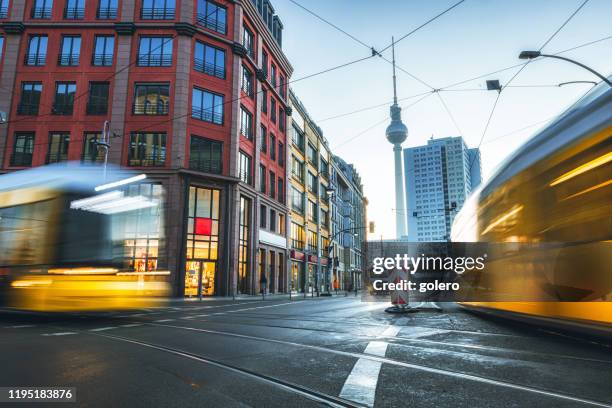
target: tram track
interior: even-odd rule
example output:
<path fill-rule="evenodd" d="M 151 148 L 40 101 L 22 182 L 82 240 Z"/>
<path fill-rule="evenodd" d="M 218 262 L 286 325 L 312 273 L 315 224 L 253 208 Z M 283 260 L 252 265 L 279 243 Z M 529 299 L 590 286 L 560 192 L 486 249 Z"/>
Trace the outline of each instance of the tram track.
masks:
<path fill-rule="evenodd" d="M 612 403 L 593 400 L 572 395 L 516 383 L 481 376 L 448 369 L 443 369 L 421 364 L 410 363 L 389 358 L 362 353 L 331 349 L 327 347 L 306 344 L 257 336 L 191 327 L 152 323 L 148 323 L 148 325 L 210 334 L 215 335 L 238 338 L 242 339 L 302 348 L 358 359 L 364 359 L 379 362 L 393 366 L 415 370 L 478 383 L 496 386 L 519 391 L 522 391 L 568 402 L 579 403 L 584 405 L 608 408 L 612 408 Z M 97 333 L 94 335 L 102 335 Z"/>

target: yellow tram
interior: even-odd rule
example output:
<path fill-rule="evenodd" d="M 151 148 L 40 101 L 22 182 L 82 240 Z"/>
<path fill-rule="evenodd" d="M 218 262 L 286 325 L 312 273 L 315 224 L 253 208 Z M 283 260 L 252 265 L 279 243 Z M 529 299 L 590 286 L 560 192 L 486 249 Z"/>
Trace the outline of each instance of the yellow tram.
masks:
<path fill-rule="evenodd" d="M 612 89 L 606 83 L 600 83 L 520 148 L 504 162 L 486 184 L 474 192 L 455 219 L 451 237 L 454 242 L 515 243 L 520 250 L 501 259 L 491 259 L 482 278 L 486 285 L 505 293 L 515 294 L 517 299 L 529 299 L 528 292 L 545 290 L 533 278 L 537 274 L 555 282 L 553 290 L 565 301 L 496 301 L 492 299 L 476 302 L 464 302 L 463 306 L 516 318 L 528 318 L 545 324 L 569 326 L 583 330 L 594 329 L 612 332 Z"/>

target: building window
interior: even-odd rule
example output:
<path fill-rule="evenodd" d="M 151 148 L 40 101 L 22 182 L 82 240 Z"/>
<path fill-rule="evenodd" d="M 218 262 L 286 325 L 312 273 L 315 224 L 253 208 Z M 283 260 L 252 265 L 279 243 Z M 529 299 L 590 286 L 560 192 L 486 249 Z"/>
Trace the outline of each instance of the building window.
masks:
<path fill-rule="evenodd" d="M 172 37 L 162 36 L 144 36 L 140 38 L 138 61 L 138 66 L 151 67 L 155 66 L 162 67 L 167 67 L 172 65 Z"/>
<path fill-rule="evenodd" d="M 285 157 L 284 146 L 280 141 L 278 144 L 278 162 L 281 167 L 284 167 L 285 161 Z"/>
<path fill-rule="evenodd" d="M 17 114 L 22 115 L 38 115 L 39 109 L 40 100 L 43 86 L 41 82 L 23 82 L 22 85 L 21 98 L 19 104 L 17 108 Z"/>
<path fill-rule="evenodd" d="M 276 233 L 277 231 L 277 216 L 276 211 L 271 209 L 270 212 L 270 223 L 269 230 Z"/>
<path fill-rule="evenodd" d="M 190 141 L 190 152 L 189 167 L 190 169 L 204 172 L 217 174 L 221 174 L 222 170 L 222 143 L 204 138 L 192 135 Z"/>
<path fill-rule="evenodd" d="M 244 66 L 242 66 L 242 73 L 241 88 L 244 93 L 248 96 L 252 98 L 254 94 L 253 87 L 253 74 Z"/>
<path fill-rule="evenodd" d="M 266 192 L 266 173 L 267 175 L 266 169 L 261 163 L 259 166 L 259 184 L 259 190 L 262 194 Z"/>
<path fill-rule="evenodd" d="M 276 159 L 276 140 L 275 136 L 271 133 L 270 134 L 270 156 L 271 160 L 275 161 Z"/>
<path fill-rule="evenodd" d="M 277 199 L 280 203 L 284 203 L 285 202 L 284 191 L 284 184 L 283 180 L 279 177 L 277 181 L 278 188 L 277 189 Z"/>
<path fill-rule="evenodd" d="M 316 232 L 314 231 L 309 230 L 308 233 L 308 246 L 307 250 L 312 253 L 317 254 L 318 252 L 318 236 Z"/>
<path fill-rule="evenodd" d="M 243 45 L 247 51 L 248 55 L 252 57 L 250 58 L 255 58 L 254 45 L 254 36 L 252 32 L 245 26 L 243 26 Z"/>
<path fill-rule="evenodd" d="M 298 160 L 296 156 L 292 156 L 292 168 L 291 166 L 292 175 L 303 184 L 304 182 L 304 163 Z"/>
<path fill-rule="evenodd" d="M 70 137 L 69 133 L 54 132 L 49 134 L 49 140 L 48 151 L 46 159 L 47 164 L 53 163 L 57 163 L 67 161 L 68 157 L 68 153 Z"/>
<path fill-rule="evenodd" d="M 249 267 L 250 234 L 251 213 L 250 200 L 242 196 L 240 197 L 239 228 L 239 245 L 238 268 L 238 289 L 240 293 L 246 293 L 248 289 Z"/>
<path fill-rule="evenodd" d="M 97 66 L 112 66 L 113 62 L 114 48 L 114 36 L 98 35 L 100 36 L 95 36 L 94 45 L 94 51 L 92 57 L 92 65 Z"/>
<path fill-rule="evenodd" d="M 32 165 L 32 160 L 34 147 L 35 135 L 33 132 L 17 132 L 15 135 L 15 139 L 13 147 L 13 152 L 11 158 L 11 166 L 22 166 L 24 167 Z"/>
<path fill-rule="evenodd" d="M 161 184 L 155 183 L 142 183 L 138 184 L 130 184 L 125 194 L 129 197 L 139 197 L 158 204 L 154 206 L 129 212 L 127 216 L 125 235 L 126 239 L 125 244 L 125 258 L 129 270 L 140 272 L 146 272 L 153 271 L 158 269 L 159 257 L 163 227 L 163 218 L 162 214 L 163 204 L 163 188 Z"/>
<path fill-rule="evenodd" d="M 52 14 L 53 2 L 52 0 L 35 0 L 32 8 L 31 17 L 34 19 L 50 19 Z"/>
<path fill-rule="evenodd" d="M 223 79 L 225 79 L 225 51 L 199 41 L 196 41 L 195 45 L 194 64 L 194 69 L 200 72 Z"/>
<path fill-rule="evenodd" d="M 329 166 L 328 162 L 324 160 L 322 156 L 321 155 L 320 166 L 320 175 L 326 178 L 329 178 Z"/>
<path fill-rule="evenodd" d="M 72 82 L 56 82 L 56 91 L 52 111 L 53 115 L 72 115 L 73 111 L 75 94 L 76 92 L 76 83 Z"/>
<path fill-rule="evenodd" d="M 304 150 L 305 138 L 303 133 L 298 129 L 294 126 L 293 127 L 292 138 L 292 142 L 294 146 L 296 146 L 299 150 L 303 152 Z"/>
<path fill-rule="evenodd" d="M 271 198 L 275 198 L 276 194 L 276 176 L 274 172 L 270 170 L 269 175 L 270 195 Z"/>
<path fill-rule="evenodd" d="M 260 228 L 267 228 L 267 207 L 264 205 L 260 205 Z"/>
<path fill-rule="evenodd" d="M 218 254 L 220 211 L 220 191 L 212 189 L 190 186 L 189 191 L 188 220 L 187 227 L 188 231 L 187 236 L 187 259 L 195 259 L 218 260 Z M 210 228 L 198 229 L 198 223 L 210 223 Z"/>
<path fill-rule="evenodd" d="M 83 140 L 82 162 L 95 163 L 100 163 L 104 161 L 104 149 L 98 149 L 98 141 L 102 139 L 102 132 L 85 132 Z"/>
<path fill-rule="evenodd" d="M 279 107 L 279 129 L 284 132 L 285 130 L 286 124 L 285 126 L 286 121 L 285 110 Z"/>
<path fill-rule="evenodd" d="M 261 128 L 261 133 L 260 137 L 261 141 L 261 151 L 265 153 L 266 151 L 267 153 L 267 130 L 265 126 L 261 125 L 260 130 Z"/>
<path fill-rule="evenodd" d="M 98 6 L 96 15 L 97 19 L 105 20 L 108 19 L 117 19 L 118 0 L 100 0 Z"/>
<path fill-rule="evenodd" d="M 154 132 L 149 132 L 137 133 L 135 132 L 131 134 L 130 139 L 128 162 L 128 166 L 149 167 L 162 166 L 165 164 L 166 156 L 166 133 Z"/>
<path fill-rule="evenodd" d="M 242 106 L 241 105 L 241 110 L 240 133 L 248 139 L 252 139 L 253 135 L 253 118 L 251 113 Z"/>
<path fill-rule="evenodd" d="M 85 4 L 85 0 L 66 0 L 66 5 L 64 11 L 64 19 L 84 19 Z"/>
<path fill-rule="evenodd" d="M 284 76 L 283 75 L 279 75 L 279 87 L 280 93 L 284 100 L 285 98 L 286 100 L 286 80 Z"/>
<path fill-rule="evenodd" d="M 192 118 L 221 125 L 223 124 L 224 108 L 224 96 L 196 88 L 193 88 L 192 97 Z"/>
<path fill-rule="evenodd" d="M 169 84 L 158 84 L 151 83 L 147 84 L 136 84 L 135 87 L 133 109 L 133 115 L 167 115 L 169 111 Z"/>
<path fill-rule="evenodd" d="M 307 149 L 307 153 L 308 161 L 316 168 L 318 168 L 318 154 L 315 147 L 309 143 L 308 144 Z"/>
<path fill-rule="evenodd" d="M 307 180 L 308 190 L 312 193 L 316 195 L 318 192 L 318 183 L 317 178 L 314 174 L 309 171 L 308 172 L 308 178 Z"/>
<path fill-rule="evenodd" d="M 304 193 L 299 191 L 299 190 L 294 187 L 292 187 L 292 192 L 291 196 L 292 200 L 292 208 L 296 211 L 302 214 L 304 213 Z"/>
<path fill-rule="evenodd" d="M 241 151 L 239 153 L 239 179 L 245 183 L 250 185 L 252 182 L 252 170 L 251 157 Z"/>
<path fill-rule="evenodd" d="M 3 19 L 8 17 L 8 8 L 9 0 L 0 0 L 0 19 Z M 0 40 L 0 44 L 1 46 L 1 42 Z"/>
<path fill-rule="evenodd" d="M 86 111 L 88 115 L 106 115 L 108 110 L 108 106 L 109 90 L 110 86 L 108 82 L 90 82 L 89 87 L 89 98 Z"/>
<path fill-rule="evenodd" d="M 305 235 L 304 226 L 292 222 L 291 225 L 290 238 L 291 236 L 291 244 L 293 249 L 302 250 L 304 249 L 305 241 Z"/>
<path fill-rule="evenodd" d="M 261 95 L 262 93 L 262 101 L 261 99 L 262 107 L 262 113 L 267 114 L 268 110 L 268 94 L 267 90 L 262 88 Z"/>
<path fill-rule="evenodd" d="M 308 220 L 315 223 L 318 222 L 318 212 L 317 205 L 314 201 L 308 200 Z"/>
<path fill-rule="evenodd" d="M 45 35 L 32 35 L 29 40 L 28 51 L 25 60 L 25 64 L 31 66 L 43 66 L 45 65 L 47 49 L 48 37 Z"/>
<path fill-rule="evenodd" d="M 271 112 L 270 118 L 273 123 L 276 123 L 277 116 L 276 107 L 276 100 L 273 98 L 271 98 L 270 101 L 270 114 Z"/>
<path fill-rule="evenodd" d="M 277 233 L 281 235 L 285 235 L 285 231 L 286 227 L 285 222 L 285 215 L 280 213 L 278 215 L 278 228 Z"/>
<path fill-rule="evenodd" d="M 197 23 L 207 28 L 225 35 L 227 26 L 227 9 L 211 1 L 205 0 L 198 0 L 197 19 Z"/>
<path fill-rule="evenodd" d="M 269 61 L 267 52 L 266 51 L 262 51 L 262 61 L 261 68 L 265 75 L 267 76 L 268 74 L 268 61 Z"/>
<path fill-rule="evenodd" d="M 173 20 L 175 17 L 175 0 L 142 0 L 141 19 L 146 20 Z"/>
<path fill-rule="evenodd" d="M 63 66 L 78 66 L 79 64 L 81 41 L 81 36 L 63 36 L 61 50 L 58 56 L 58 65 Z"/>
<path fill-rule="evenodd" d="M 327 228 L 329 228 L 329 221 L 328 212 L 322 209 L 321 208 L 320 213 L 321 225 Z"/>
<path fill-rule="evenodd" d="M 273 87 L 276 88 L 277 82 L 277 70 L 275 65 L 273 64 L 271 64 L 270 81 Z"/>

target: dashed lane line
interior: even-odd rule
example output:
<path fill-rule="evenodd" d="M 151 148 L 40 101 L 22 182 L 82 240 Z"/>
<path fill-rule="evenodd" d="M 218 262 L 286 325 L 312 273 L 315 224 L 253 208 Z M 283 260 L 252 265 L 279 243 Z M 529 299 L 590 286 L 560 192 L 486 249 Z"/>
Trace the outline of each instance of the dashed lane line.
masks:
<path fill-rule="evenodd" d="M 50 333 L 42 334 L 42 336 L 61 336 L 72 335 L 79 334 L 76 332 L 58 332 L 54 333 Z"/>

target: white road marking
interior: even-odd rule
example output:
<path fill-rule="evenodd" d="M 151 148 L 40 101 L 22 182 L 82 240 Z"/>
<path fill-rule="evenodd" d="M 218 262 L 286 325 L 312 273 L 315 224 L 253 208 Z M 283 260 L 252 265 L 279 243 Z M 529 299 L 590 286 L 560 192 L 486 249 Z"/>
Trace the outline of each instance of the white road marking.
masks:
<path fill-rule="evenodd" d="M 13 329 L 24 328 L 37 327 L 34 325 L 16 325 L 12 326 L 6 326 L 3 328 L 9 329 Z"/>
<path fill-rule="evenodd" d="M 430 336 L 435 334 L 444 333 L 448 333 L 448 330 L 434 328 L 420 327 L 412 327 L 404 331 L 406 332 L 400 337 L 407 338 L 417 338 Z"/>
<path fill-rule="evenodd" d="M 137 323 L 133 324 L 130 324 L 120 325 L 120 327 L 128 328 L 130 327 L 134 327 L 143 326 L 143 324 L 141 323 Z"/>
<path fill-rule="evenodd" d="M 381 336 L 386 337 L 395 337 L 400 332 L 402 328 L 398 326 L 389 326 L 382 332 Z"/>
<path fill-rule="evenodd" d="M 92 332 L 97 332 L 109 330 L 117 328 L 114 326 L 110 326 L 112 327 L 104 327 L 92 329 L 88 330 Z"/>
<path fill-rule="evenodd" d="M 358 359 L 351 372 L 347 378 L 340 394 L 340 397 L 357 402 L 369 407 L 373 407 L 375 400 L 375 393 L 377 385 L 378 377 L 382 364 L 381 362 L 364 359 Z"/>
<path fill-rule="evenodd" d="M 164 322 L 168 322 L 176 320 L 174 319 L 162 319 L 154 321 L 160 323 Z"/>
<path fill-rule="evenodd" d="M 42 334 L 42 336 L 61 336 L 77 334 L 76 332 L 58 332 L 56 333 L 52 333 Z"/>
<path fill-rule="evenodd" d="M 340 397 L 362 404 L 369 407 L 373 407 L 375 402 L 377 383 L 380 372 L 383 362 L 360 358 L 355 364 L 351 372 L 347 378 L 340 393 Z M 388 343 L 381 341 L 370 341 L 363 353 L 384 358 L 388 347 Z M 395 326 L 389 326 L 382 332 L 381 337 L 394 337 L 401 329 L 401 327 Z"/>
<path fill-rule="evenodd" d="M 206 317 L 210 315 L 207 314 L 202 314 L 198 315 L 194 315 L 197 317 Z"/>
<path fill-rule="evenodd" d="M 182 319 L 193 319 L 198 316 L 194 315 L 190 315 L 192 316 L 186 316 L 179 318 Z"/>
<path fill-rule="evenodd" d="M 213 315 L 223 315 L 226 313 L 222 312 L 217 312 L 219 313 L 213 313 Z"/>
<path fill-rule="evenodd" d="M 386 352 L 388 344 L 389 343 L 378 341 L 371 341 L 367 346 L 364 352 L 364 353 L 378 356 L 383 357 L 385 357 Z"/>

